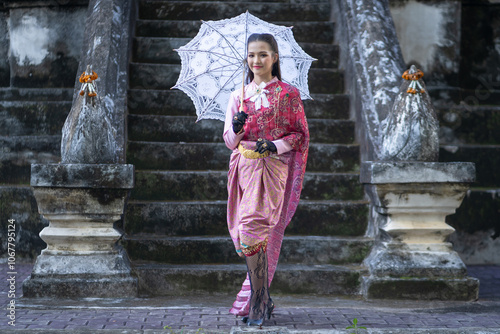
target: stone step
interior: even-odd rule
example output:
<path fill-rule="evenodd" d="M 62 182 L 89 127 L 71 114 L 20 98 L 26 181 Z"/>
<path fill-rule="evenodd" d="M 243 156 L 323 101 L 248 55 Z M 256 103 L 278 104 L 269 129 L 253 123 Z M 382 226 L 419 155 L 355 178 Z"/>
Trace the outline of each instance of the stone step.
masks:
<path fill-rule="evenodd" d="M 440 140 L 441 144 L 475 144 L 500 145 L 500 107 L 496 106 L 456 106 L 450 108 L 442 109 L 438 109 L 437 112 L 440 124 Z"/>
<path fill-rule="evenodd" d="M 227 200 L 227 171 L 149 171 L 137 170 L 135 174 L 135 186 L 131 194 L 131 200 L 162 201 L 180 201 Z M 301 198 L 308 200 L 363 200 L 363 188 L 359 181 L 359 174 L 352 173 L 340 174 L 306 172 L 303 183 Z"/>
<path fill-rule="evenodd" d="M 498 89 L 498 83 L 491 81 L 489 84 L 482 80 L 476 81 L 478 85 L 474 84 L 474 80 L 468 79 L 465 83 L 473 86 L 470 88 L 453 88 L 438 86 L 431 87 L 427 86 L 429 94 L 434 105 L 442 107 L 452 103 L 456 105 L 464 105 L 468 107 L 481 106 L 496 106 L 500 105 L 500 90 Z"/>
<path fill-rule="evenodd" d="M 168 37 L 191 38 L 195 37 L 198 32 L 201 25 L 201 20 L 177 20 L 173 21 L 159 20 L 148 20 L 138 19 L 136 22 L 136 36 L 151 37 Z M 332 44 L 334 40 L 334 23 L 327 21 L 312 21 L 308 22 L 299 20 L 300 21 L 291 21 L 281 22 L 271 21 L 271 23 L 286 26 L 293 27 L 292 31 L 297 42 L 302 42 L 328 44 Z"/>
<path fill-rule="evenodd" d="M 147 115 L 128 115 L 128 139 L 132 141 L 180 142 L 223 142 L 222 136 L 224 128 L 224 123 L 217 120 L 202 120 L 196 123 L 196 117 L 190 116 L 169 116 Z M 352 144 L 354 141 L 354 122 L 346 120 L 316 119 L 309 119 L 308 122 L 310 133 L 311 141 L 317 143 L 325 143 Z"/>
<path fill-rule="evenodd" d="M 476 187 L 500 187 L 500 173 L 497 172 L 500 170 L 500 145 L 449 145 L 440 147 L 439 160 L 445 162 L 461 161 L 468 162 L 474 162 L 476 165 L 476 181 L 473 186 Z"/>
<path fill-rule="evenodd" d="M 163 115 L 192 116 L 196 115 L 194 106 L 190 98 L 184 92 L 177 90 L 161 90 L 129 89 L 128 106 L 129 114 Z M 306 114 L 309 120 L 313 118 L 332 119 L 349 119 L 349 96 L 345 94 L 312 94 L 313 100 L 305 100 L 303 101 Z"/>
<path fill-rule="evenodd" d="M 133 270 L 138 279 L 139 293 L 148 296 L 200 295 L 214 293 L 231 293 L 235 294 L 239 291 L 246 276 L 246 266 L 233 264 L 225 265 L 164 265 L 140 263 L 133 263 Z M 358 266 L 314 265 L 278 265 L 272 284 L 272 292 L 279 294 L 311 294 L 334 295 L 359 295 L 361 291 L 361 277 L 367 274 L 366 270 Z"/>
<path fill-rule="evenodd" d="M 22 102 L 31 101 L 39 102 L 46 101 L 72 101 L 74 92 L 74 88 L 19 88 L 0 88 L 0 101 L 24 101 Z"/>
<path fill-rule="evenodd" d="M 294 4 L 298 4 L 307 2 L 324 3 L 328 3 L 332 0 L 316 0 L 312 1 L 306 0 L 250 0 L 252 1 L 246 0 L 205 0 L 203 1 L 212 2 L 223 2 L 221 3 L 230 2 L 236 2 L 245 3 L 249 2 L 262 3 L 275 3 L 290 4 L 290 3 Z M 183 0 L 187 2 L 193 2 L 198 1 L 200 0 Z M 159 1 L 163 1 L 167 2 L 171 0 L 157 0 Z"/>
<path fill-rule="evenodd" d="M 132 142 L 128 142 L 127 158 L 127 162 L 135 165 L 135 169 L 156 170 L 227 170 L 231 151 L 222 143 L 175 143 L 153 142 Z M 359 170 L 359 145 L 332 144 L 317 144 L 315 143 L 310 145 L 307 167 L 307 171 L 333 172 L 335 173 L 350 172 L 354 172 Z"/>
<path fill-rule="evenodd" d="M 56 163 L 60 161 L 60 147 L 61 135 L 47 136 L 38 135 L 40 136 L 12 136 L 10 137 L 0 136 L 0 184 L 29 184 L 31 167 L 31 163 Z"/>
<path fill-rule="evenodd" d="M 134 39 L 132 61 L 139 63 L 174 64 L 181 64 L 179 54 L 173 49 L 177 49 L 189 42 L 192 38 L 168 38 L 146 37 L 137 37 Z M 338 64 L 339 50 L 338 46 L 331 44 L 299 43 L 305 52 L 317 60 L 312 63 L 312 68 L 337 68 Z"/>
<path fill-rule="evenodd" d="M 71 108 L 71 101 L 47 101 L 43 102 L 39 101 L 0 101 L 0 133 L 5 136 L 45 135 L 55 135 L 60 134 L 66 118 Z"/>
<path fill-rule="evenodd" d="M 349 95 L 345 94 L 311 94 L 313 100 L 303 100 L 304 108 L 308 120 L 315 118 L 326 119 L 342 119 L 346 120 L 350 119 L 349 101 L 350 103 Z"/>
<path fill-rule="evenodd" d="M 130 63 L 130 82 L 129 87 L 133 89 L 153 89 L 155 90 L 170 89 L 176 84 L 182 66 L 174 64 L 156 64 Z M 309 71 L 308 79 L 309 85 L 309 89 L 312 94 L 328 94 L 343 93 L 344 89 L 343 84 L 343 74 L 337 70 L 331 69 L 313 69 Z"/>
<path fill-rule="evenodd" d="M 330 4 L 326 2 L 310 2 L 297 4 L 293 3 L 289 4 L 265 2 L 261 3 L 232 1 L 212 3 L 210 2 L 175 1 L 139 0 L 138 19 L 159 20 L 217 20 L 230 18 L 241 14 L 248 10 L 252 14 L 263 20 L 269 20 L 326 21 L 330 20 Z"/>
<path fill-rule="evenodd" d="M 134 237 L 126 236 L 120 241 L 127 251 L 131 261 L 137 260 L 168 264 L 208 264 L 219 263 L 223 264 L 236 263 L 241 263 L 241 258 L 236 254 L 232 239 L 228 236 L 218 237 L 171 237 L 139 236 Z M 361 263 L 368 254 L 373 244 L 373 240 L 366 238 L 348 238 L 312 236 L 289 236 L 284 238 L 279 263 L 286 264 L 296 264 L 311 265 Z"/>
<path fill-rule="evenodd" d="M 227 235 L 227 201 L 158 202 L 136 201 L 129 201 L 126 210 L 124 228 L 125 232 L 129 237 L 147 234 L 165 236 Z M 368 201 L 315 201 L 301 200 L 294 216 L 286 231 L 287 235 L 348 236 L 364 236 L 367 227 Z"/>

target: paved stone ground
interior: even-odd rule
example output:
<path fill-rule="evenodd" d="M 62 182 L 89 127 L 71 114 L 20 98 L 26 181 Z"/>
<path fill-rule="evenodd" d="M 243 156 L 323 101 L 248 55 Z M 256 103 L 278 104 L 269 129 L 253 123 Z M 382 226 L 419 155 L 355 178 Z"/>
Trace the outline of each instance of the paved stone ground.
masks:
<path fill-rule="evenodd" d="M 16 264 L 16 290 L 15 328 L 9 325 L 9 311 L 6 307 L 10 301 L 8 280 L 9 276 L 6 264 L 2 262 L 0 301 L 4 305 L 0 327 L 0 333 L 18 332 L 23 333 L 191 333 L 199 332 L 222 333 L 237 332 L 237 326 L 241 326 L 241 322 L 227 312 L 235 296 L 213 296 L 174 298 L 157 298 L 125 300 L 96 299 L 72 300 L 55 300 L 45 299 L 31 300 L 21 298 L 22 281 L 30 274 L 31 264 Z M 481 279 L 480 298 L 477 302 L 379 301 L 366 301 L 354 299 L 313 296 L 273 296 L 277 307 L 271 320 L 266 322 L 267 331 L 278 332 L 310 333 L 314 332 L 335 333 L 348 333 L 344 329 L 357 317 L 359 324 L 369 328 L 368 333 L 500 333 L 500 266 L 470 266 L 469 275 Z M 170 326 L 165 331 L 164 326 Z M 266 330 L 259 330 L 264 334 Z"/>

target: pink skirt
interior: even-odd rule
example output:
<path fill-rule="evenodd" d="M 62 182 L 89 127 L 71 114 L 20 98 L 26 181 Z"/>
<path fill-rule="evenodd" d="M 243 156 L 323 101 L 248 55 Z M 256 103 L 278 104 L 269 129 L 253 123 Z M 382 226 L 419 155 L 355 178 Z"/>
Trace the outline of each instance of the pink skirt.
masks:
<path fill-rule="evenodd" d="M 288 167 L 286 163 L 272 155 L 266 158 L 248 159 L 238 152 L 232 154 L 229 175 L 229 193 L 227 222 L 230 234 L 237 251 L 242 251 L 249 256 L 259 250 L 261 246 L 266 246 L 270 232 L 277 224 L 283 207 L 283 201 L 288 173 Z"/>
<path fill-rule="evenodd" d="M 267 245 L 269 287 L 270 286 L 276 270 L 285 229 L 293 216 L 299 201 L 307 156 L 308 155 L 293 151 L 280 155 L 272 155 L 268 157 L 257 159 L 246 159 L 238 150 L 234 150 L 231 156 L 228 177 L 228 200 L 227 221 L 230 234 L 235 248 L 237 252 L 242 252 L 242 247 L 253 247 L 253 251 Z M 247 275 L 232 307 L 229 312 L 236 315 L 243 316 L 248 315 L 250 295 L 250 283 Z M 248 149 L 255 146 L 255 142 L 240 142 Z"/>

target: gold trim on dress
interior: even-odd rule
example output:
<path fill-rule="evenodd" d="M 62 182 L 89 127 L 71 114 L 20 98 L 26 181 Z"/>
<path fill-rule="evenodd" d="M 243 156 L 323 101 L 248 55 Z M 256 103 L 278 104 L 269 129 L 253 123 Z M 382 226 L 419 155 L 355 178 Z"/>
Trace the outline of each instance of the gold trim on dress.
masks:
<path fill-rule="evenodd" d="M 261 154 L 261 153 L 253 151 L 254 150 L 245 149 L 240 143 L 238 146 L 239 153 L 240 152 L 245 158 L 250 159 L 254 159 L 265 158 L 269 156 L 270 155 L 270 151 L 267 151 Z"/>
<path fill-rule="evenodd" d="M 263 252 L 265 252 L 267 251 L 267 247 L 268 239 L 266 238 L 265 240 L 257 244 L 252 246 L 248 246 L 242 243 L 241 244 L 242 248 L 241 249 L 242 253 L 246 256 L 251 256 L 259 252 L 262 247 Z"/>

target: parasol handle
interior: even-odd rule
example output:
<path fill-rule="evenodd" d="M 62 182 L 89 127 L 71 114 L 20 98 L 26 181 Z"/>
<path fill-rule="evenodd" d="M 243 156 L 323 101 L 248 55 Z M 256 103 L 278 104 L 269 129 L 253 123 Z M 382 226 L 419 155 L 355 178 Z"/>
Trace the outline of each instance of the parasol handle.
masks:
<path fill-rule="evenodd" d="M 242 83 L 240 97 L 240 105 L 239 110 L 240 112 L 244 112 L 244 107 L 243 103 L 244 99 L 244 89 L 245 71 L 245 65 L 246 61 L 244 59 L 243 64 L 242 79 Z"/>

